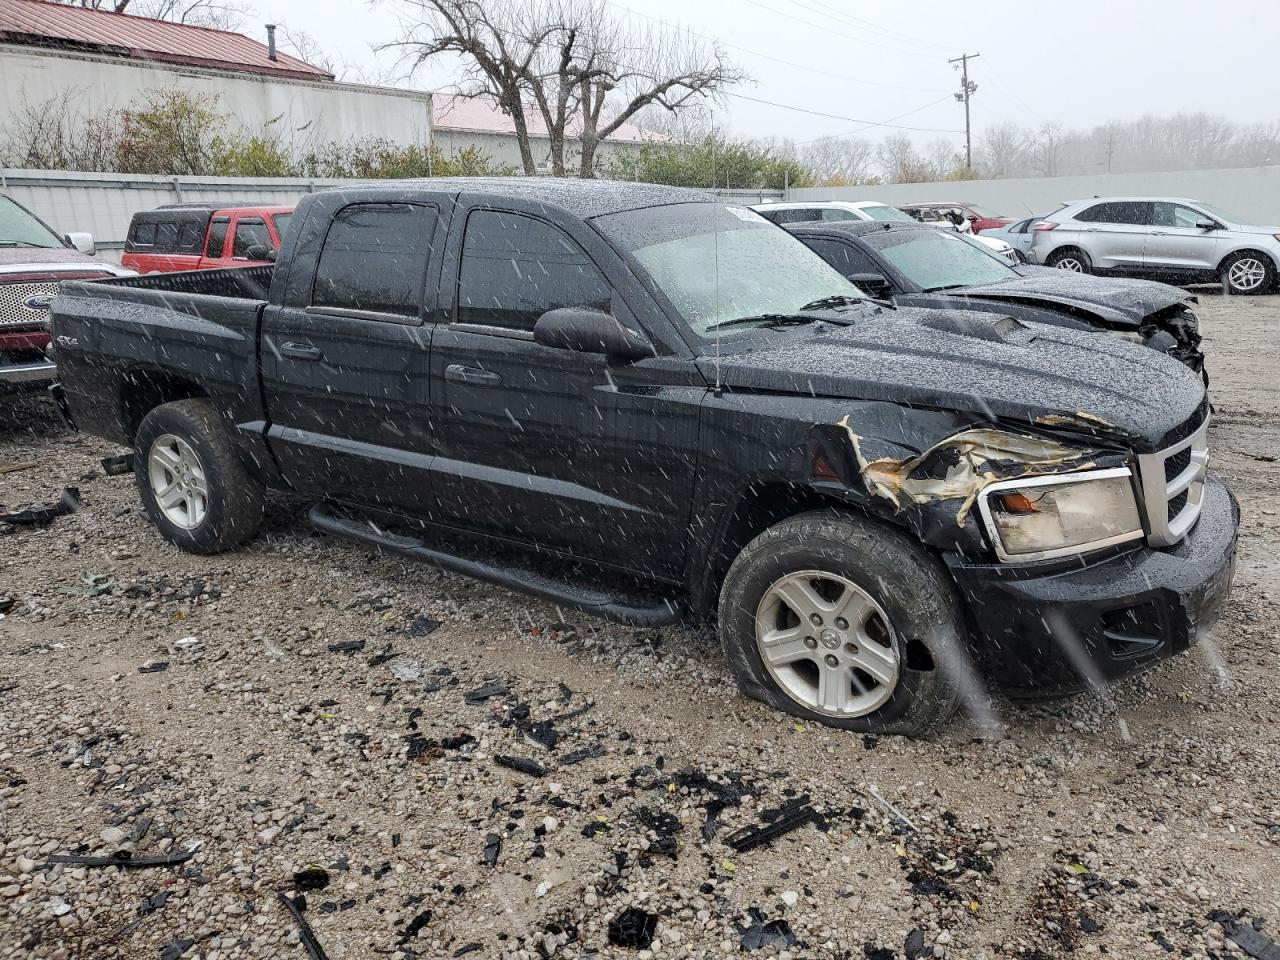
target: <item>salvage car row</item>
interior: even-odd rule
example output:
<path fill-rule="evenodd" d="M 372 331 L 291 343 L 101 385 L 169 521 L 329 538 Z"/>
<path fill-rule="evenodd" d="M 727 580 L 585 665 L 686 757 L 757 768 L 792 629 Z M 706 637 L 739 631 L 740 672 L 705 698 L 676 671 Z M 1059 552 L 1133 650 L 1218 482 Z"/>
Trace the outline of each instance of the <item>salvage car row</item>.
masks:
<path fill-rule="evenodd" d="M 695 191 L 634 184 L 504 178 L 418 181 L 322 192 L 302 199 L 273 265 L 65 284 L 51 307 L 62 402 L 79 428 L 130 447 L 144 508 L 162 535 L 188 551 L 232 550 L 257 532 L 268 487 L 308 497 L 317 529 L 628 624 L 714 624 L 743 691 L 794 715 L 850 729 L 923 735 L 945 722 L 982 675 L 1023 696 L 1059 693 L 1134 671 L 1194 645 L 1212 625 L 1233 581 L 1238 511 L 1231 493 L 1208 470 L 1208 413 L 1194 312 L 1186 295 L 1015 269 L 964 237 L 908 224 L 831 222 L 780 229 L 756 213 Z"/>

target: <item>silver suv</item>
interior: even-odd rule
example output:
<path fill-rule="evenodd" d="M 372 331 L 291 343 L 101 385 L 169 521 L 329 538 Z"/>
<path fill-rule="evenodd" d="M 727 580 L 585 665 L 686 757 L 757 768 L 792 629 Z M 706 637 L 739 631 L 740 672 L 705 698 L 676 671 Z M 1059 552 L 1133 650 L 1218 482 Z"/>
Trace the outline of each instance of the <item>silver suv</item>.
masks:
<path fill-rule="evenodd" d="M 1173 282 L 1222 282 L 1225 293 L 1254 294 L 1267 292 L 1275 286 L 1280 262 L 1280 227 L 1249 225 L 1209 204 L 1184 198 L 1095 198 L 1068 204 L 1032 225 L 1031 262 L 1078 272 L 1141 275 Z"/>

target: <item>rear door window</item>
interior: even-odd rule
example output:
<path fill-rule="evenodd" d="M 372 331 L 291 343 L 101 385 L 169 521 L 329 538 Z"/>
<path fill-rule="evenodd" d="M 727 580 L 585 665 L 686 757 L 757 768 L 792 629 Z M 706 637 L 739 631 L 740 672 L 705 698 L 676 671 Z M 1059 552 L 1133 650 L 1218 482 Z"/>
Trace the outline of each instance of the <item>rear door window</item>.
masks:
<path fill-rule="evenodd" d="M 1199 221 L 1207 219 L 1205 215 L 1199 211 L 1184 205 L 1167 201 L 1156 201 L 1153 205 L 1153 223 L 1157 226 L 1194 229 Z"/>
<path fill-rule="evenodd" d="M 479 210 L 470 213 L 464 234 L 456 315 L 459 323 L 531 332 L 541 314 L 560 307 L 585 306 L 609 311 L 612 298 L 610 286 L 580 246 L 556 226 L 532 217 L 502 212 Z"/>
<path fill-rule="evenodd" d="M 1113 201 L 1097 204 L 1082 211 L 1073 218 L 1079 221 L 1129 225 L 1149 225 L 1151 221 L 1151 203 L 1143 201 Z"/>
<path fill-rule="evenodd" d="M 313 306 L 360 313 L 368 312 L 408 317 L 419 317 L 426 274 L 437 217 L 435 208 L 418 204 L 398 203 L 356 203 L 340 209 L 330 224 L 320 254 L 311 300 Z"/>
<path fill-rule="evenodd" d="M 212 259 L 223 258 L 226 240 L 229 228 L 229 219 L 225 218 L 213 220 L 210 229 L 206 256 Z"/>
<path fill-rule="evenodd" d="M 270 235 L 264 221 L 256 218 L 239 218 L 236 224 L 232 257 L 236 259 L 250 259 L 249 252 L 250 248 L 257 246 L 270 250 L 272 246 Z"/>

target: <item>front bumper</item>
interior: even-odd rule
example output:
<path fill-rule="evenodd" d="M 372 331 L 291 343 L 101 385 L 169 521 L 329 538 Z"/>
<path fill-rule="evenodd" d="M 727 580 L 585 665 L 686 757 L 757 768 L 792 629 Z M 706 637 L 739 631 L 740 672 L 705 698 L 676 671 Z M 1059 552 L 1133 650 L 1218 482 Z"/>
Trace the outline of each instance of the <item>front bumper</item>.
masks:
<path fill-rule="evenodd" d="M 1011 696 L 1048 697 L 1077 691 L 1097 682 L 1106 682 L 1188 649 L 1214 624 L 1231 587 L 1235 569 L 1239 508 L 1231 492 L 1215 476 L 1207 476 L 1200 519 L 1183 540 L 1166 550 L 1144 547 L 1079 568 L 966 565 L 954 560 L 948 564 L 969 610 L 979 661 L 988 675 Z"/>

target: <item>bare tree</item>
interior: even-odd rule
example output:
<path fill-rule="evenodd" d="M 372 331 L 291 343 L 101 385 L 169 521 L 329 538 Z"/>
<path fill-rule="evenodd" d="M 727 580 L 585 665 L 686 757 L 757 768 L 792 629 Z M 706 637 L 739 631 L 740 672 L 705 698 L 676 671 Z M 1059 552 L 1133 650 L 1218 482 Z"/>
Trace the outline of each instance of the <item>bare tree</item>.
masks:
<path fill-rule="evenodd" d="M 863 139 L 835 138 L 826 138 L 805 145 L 800 152 L 801 161 L 812 170 L 819 182 L 824 185 L 857 185 L 871 179 L 876 150 L 871 143 Z"/>
<path fill-rule="evenodd" d="M 979 168 L 985 177 L 1000 178 L 1019 175 L 1024 170 L 1027 135 L 1017 124 L 1007 121 L 986 128 L 979 137 L 977 151 Z"/>
<path fill-rule="evenodd" d="M 943 180 L 963 169 L 963 160 L 955 144 L 946 138 L 940 137 L 931 141 L 927 147 L 923 160 L 923 168 L 928 179 Z"/>
<path fill-rule="evenodd" d="M 1065 136 L 1063 125 L 1056 121 L 1043 124 L 1033 137 L 1032 150 L 1037 171 L 1041 175 L 1050 177 L 1058 174 Z"/>
<path fill-rule="evenodd" d="M 885 137 L 876 149 L 876 160 L 889 182 L 900 183 L 921 182 L 925 177 L 924 164 L 916 150 L 909 134 L 905 132 L 898 132 Z"/>
<path fill-rule="evenodd" d="M 640 112 L 652 109 L 675 113 L 743 79 L 745 75 L 727 61 L 719 47 L 710 46 L 689 34 L 635 27 L 609 11 L 602 0 L 400 0 L 407 11 L 402 39 L 383 47 L 398 49 L 409 61 L 411 70 L 445 53 L 461 57 L 464 71 L 459 93 L 490 96 L 512 119 L 526 175 L 536 173 L 529 131 L 529 115 L 540 115 L 549 141 L 552 171 L 560 176 L 567 172 L 566 145 L 575 132 L 580 144 L 579 173 L 587 178 L 593 175 L 597 148 Z"/>
<path fill-rule="evenodd" d="M 250 8 L 238 0 L 55 0 L 65 4 L 90 9 L 129 14 L 190 25 L 230 31 L 235 31 L 242 27 Z"/>

